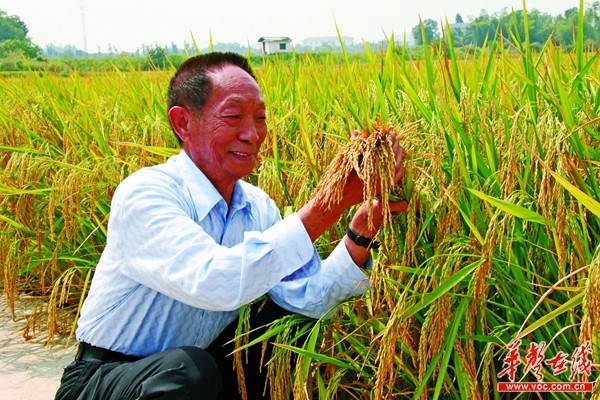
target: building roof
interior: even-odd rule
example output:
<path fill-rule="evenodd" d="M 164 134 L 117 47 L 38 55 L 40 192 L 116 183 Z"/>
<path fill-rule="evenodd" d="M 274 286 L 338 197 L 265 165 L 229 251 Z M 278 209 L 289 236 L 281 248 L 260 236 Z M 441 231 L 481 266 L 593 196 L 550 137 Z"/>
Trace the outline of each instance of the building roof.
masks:
<path fill-rule="evenodd" d="M 278 37 L 263 37 L 259 38 L 258 42 L 291 42 L 291 39 L 288 37 L 280 36 Z"/>

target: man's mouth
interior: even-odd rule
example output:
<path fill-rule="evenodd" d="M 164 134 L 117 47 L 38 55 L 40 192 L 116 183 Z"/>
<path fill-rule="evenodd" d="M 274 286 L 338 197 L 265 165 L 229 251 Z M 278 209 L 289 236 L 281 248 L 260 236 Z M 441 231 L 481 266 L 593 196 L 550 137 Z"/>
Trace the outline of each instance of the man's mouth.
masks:
<path fill-rule="evenodd" d="M 254 154 L 252 153 L 239 152 L 235 151 L 231 151 L 232 154 L 240 157 L 244 157 L 249 158 L 254 156 Z"/>

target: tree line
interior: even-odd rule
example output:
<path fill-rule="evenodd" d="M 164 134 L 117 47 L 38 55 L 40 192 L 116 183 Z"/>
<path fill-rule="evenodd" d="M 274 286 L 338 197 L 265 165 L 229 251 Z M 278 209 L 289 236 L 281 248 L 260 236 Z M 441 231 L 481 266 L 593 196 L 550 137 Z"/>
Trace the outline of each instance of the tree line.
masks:
<path fill-rule="evenodd" d="M 469 22 L 465 23 L 461 15 L 457 14 L 453 23 L 449 24 L 455 46 L 472 46 L 481 47 L 487 40 L 491 40 L 497 33 L 510 41 L 511 36 L 510 32 L 518 32 L 521 38 L 525 36 L 524 25 L 525 10 L 515 10 L 509 13 L 505 8 L 503 11 L 490 15 L 485 10 L 481 11 L 480 15 Z M 579 8 L 575 7 L 566 10 L 563 14 L 555 16 L 534 9 L 527 12 L 531 42 L 534 47 L 541 46 L 549 40 L 553 40 L 557 44 L 568 49 L 573 48 L 578 21 Z M 584 12 L 584 31 L 587 45 L 593 48 L 600 48 L 600 0 L 587 5 Z M 416 44 L 423 44 L 425 39 L 429 42 L 434 42 L 442 39 L 443 35 L 442 30 L 446 29 L 445 22 L 441 27 L 437 20 L 427 19 L 412 28 L 411 34 Z"/>
<path fill-rule="evenodd" d="M 467 46 L 480 47 L 488 40 L 492 39 L 497 35 L 501 35 L 510 42 L 511 32 L 524 37 L 524 25 L 525 10 L 508 11 L 505 9 L 492 15 L 483 9 L 479 16 L 465 23 L 460 13 L 455 16 L 454 22 L 448 24 L 429 19 L 425 19 L 412 28 L 411 34 L 415 45 L 422 45 L 425 40 L 430 43 L 443 40 L 446 29 L 450 29 L 455 47 Z M 0 9 L 0 70 L 21 66 L 23 58 L 43 62 L 45 57 L 59 57 L 84 58 L 91 55 L 69 45 L 66 51 L 49 44 L 45 51 L 32 42 L 28 35 L 28 27 L 18 16 L 10 15 Z M 579 8 L 573 7 L 554 17 L 549 14 L 534 9 L 527 12 L 530 38 L 533 48 L 540 47 L 550 39 L 567 49 L 573 48 L 577 30 Z M 584 33 L 587 47 L 593 49 L 600 48 L 600 0 L 586 5 L 584 12 Z M 180 51 L 174 43 L 170 48 L 143 46 L 143 56 L 148 58 L 156 65 L 164 64 L 165 56 L 175 54 L 185 54 L 186 47 Z M 240 52 L 247 53 L 248 49 L 240 45 Z"/>

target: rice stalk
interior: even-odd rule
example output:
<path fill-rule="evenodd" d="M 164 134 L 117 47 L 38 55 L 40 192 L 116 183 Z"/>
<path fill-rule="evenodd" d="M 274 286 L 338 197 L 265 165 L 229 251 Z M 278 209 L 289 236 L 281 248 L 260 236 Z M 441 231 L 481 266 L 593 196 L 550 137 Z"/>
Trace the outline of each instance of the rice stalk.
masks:
<path fill-rule="evenodd" d="M 581 330 L 579 340 L 580 346 L 588 341 L 592 344 L 593 359 L 596 364 L 600 361 L 600 269 L 600 251 L 596 251 L 596 255 L 590 264 L 587 276 L 586 285 L 584 291 L 584 297 L 582 305 L 583 315 L 581 322 Z"/>

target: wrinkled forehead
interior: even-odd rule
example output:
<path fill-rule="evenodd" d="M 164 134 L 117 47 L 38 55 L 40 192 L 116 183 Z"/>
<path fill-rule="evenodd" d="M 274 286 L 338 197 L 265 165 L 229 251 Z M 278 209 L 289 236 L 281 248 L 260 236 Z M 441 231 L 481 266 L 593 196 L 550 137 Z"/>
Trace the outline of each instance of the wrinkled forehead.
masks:
<path fill-rule="evenodd" d="M 258 85 L 255 79 L 247 72 L 242 68 L 236 65 L 226 63 L 219 65 L 213 67 L 206 73 L 209 78 L 213 84 L 224 84 L 230 81 L 241 83 L 246 83 L 255 85 L 258 89 Z"/>
<path fill-rule="evenodd" d="M 224 91 L 231 96 L 238 97 L 254 96 L 259 97 L 262 101 L 262 93 L 255 79 L 243 69 L 237 66 L 229 64 L 225 64 L 214 68 L 206 73 L 212 83 L 212 91 L 217 92 Z"/>

